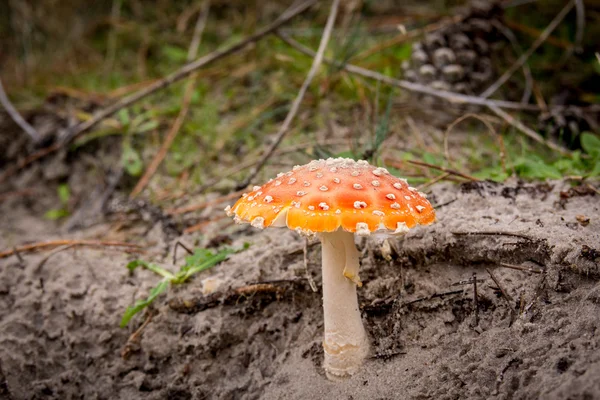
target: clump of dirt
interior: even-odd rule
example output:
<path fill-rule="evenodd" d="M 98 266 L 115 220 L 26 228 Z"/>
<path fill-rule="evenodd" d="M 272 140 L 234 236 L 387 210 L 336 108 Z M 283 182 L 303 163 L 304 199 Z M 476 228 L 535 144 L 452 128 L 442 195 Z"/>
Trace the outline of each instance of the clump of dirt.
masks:
<path fill-rule="evenodd" d="M 159 278 L 145 270 L 129 275 L 124 265 L 135 256 L 107 249 L 72 248 L 57 252 L 24 255 L 24 264 L 14 257 L 0 260 L 0 397 L 14 399 L 48 398 L 243 399 L 318 398 L 363 399 L 412 398 L 531 398 L 591 398 L 600 397 L 600 282 L 600 204 L 597 193 L 580 194 L 567 183 L 527 184 L 515 181 L 506 184 L 476 183 L 459 186 L 443 184 L 433 187 L 430 199 L 438 208 L 438 222 L 430 227 L 416 228 L 402 238 L 373 237 L 360 241 L 363 288 L 359 290 L 359 301 L 371 342 L 371 355 L 360 372 L 350 380 L 334 383 L 325 379 L 321 366 L 322 319 L 320 285 L 320 245 L 309 243 L 305 270 L 304 239 L 285 229 L 256 230 L 247 226 L 231 226 L 218 232 L 237 246 L 250 241 L 251 247 L 160 297 L 149 314 L 136 316 L 127 329 L 117 327 L 123 311 L 138 298 L 144 297 Z M 0 249 L 61 236 L 55 226 L 32 213 L 24 202 L 8 201 L 0 206 Z M 142 236 L 127 238 L 153 244 L 142 257 L 169 265 L 175 241 L 163 222 L 158 222 Z M 76 236 L 107 238 L 116 233 L 108 222 L 77 231 Z M 137 341 L 127 341 L 152 313 L 153 317 Z M 177 239 L 193 244 L 197 237 L 183 236 Z M 308 276 L 316 281 L 317 292 L 312 291 Z"/>

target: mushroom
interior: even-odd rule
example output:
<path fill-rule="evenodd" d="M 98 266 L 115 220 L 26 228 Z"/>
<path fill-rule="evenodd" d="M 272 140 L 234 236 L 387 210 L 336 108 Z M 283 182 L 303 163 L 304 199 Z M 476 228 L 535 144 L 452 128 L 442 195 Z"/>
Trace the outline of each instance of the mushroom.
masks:
<path fill-rule="evenodd" d="M 322 275 L 324 322 L 324 367 L 327 377 L 332 380 L 348 377 L 357 372 L 369 350 L 368 339 L 362 322 L 358 304 L 356 288 L 363 286 L 359 277 L 359 255 L 354 240 L 354 235 L 369 235 L 373 232 L 380 231 L 402 235 L 417 224 L 431 224 L 435 219 L 435 211 L 422 193 L 409 186 L 405 180 L 394 177 L 384 168 L 377 168 L 364 161 L 340 158 L 323 160 L 315 160 L 304 166 L 297 166 L 260 187 L 255 186 L 251 193 L 243 195 L 232 207 L 228 206 L 225 211 L 239 223 L 248 223 L 257 228 L 286 226 L 304 235 L 318 235 L 322 245 Z"/>

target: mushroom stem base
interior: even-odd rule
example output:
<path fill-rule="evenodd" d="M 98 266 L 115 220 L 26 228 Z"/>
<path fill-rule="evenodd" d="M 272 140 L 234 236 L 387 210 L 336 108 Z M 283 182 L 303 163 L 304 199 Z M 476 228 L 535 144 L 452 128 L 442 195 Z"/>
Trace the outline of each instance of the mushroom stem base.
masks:
<path fill-rule="evenodd" d="M 359 310 L 356 291 L 356 281 L 360 282 L 358 278 L 358 252 L 354 243 L 354 234 L 339 230 L 335 232 L 321 234 L 322 249 L 323 293 L 324 320 L 325 330 L 323 344 L 325 355 L 324 366 L 328 379 L 335 380 L 349 377 L 358 371 L 368 353 L 368 341 Z M 349 273 L 354 277 L 354 281 L 346 277 Z"/>

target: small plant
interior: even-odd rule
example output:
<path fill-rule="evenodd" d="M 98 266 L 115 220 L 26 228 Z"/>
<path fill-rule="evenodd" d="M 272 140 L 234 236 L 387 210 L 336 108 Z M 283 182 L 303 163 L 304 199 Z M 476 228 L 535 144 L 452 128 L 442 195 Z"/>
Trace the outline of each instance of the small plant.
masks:
<path fill-rule="evenodd" d="M 143 162 L 139 153 L 132 144 L 132 139 L 133 135 L 146 133 L 157 128 L 158 122 L 149 118 L 151 117 L 146 113 L 141 114 L 131 119 L 127 109 L 123 109 L 117 114 L 121 123 L 124 134 L 125 133 L 122 144 L 122 154 L 121 161 L 123 166 L 129 175 L 134 176 L 139 176 L 143 171 Z"/>
<path fill-rule="evenodd" d="M 131 272 L 140 267 L 147 269 L 163 277 L 163 279 L 150 291 L 149 296 L 145 299 L 139 300 L 133 305 L 127 308 L 120 323 L 120 327 L 124 327 L 128 324 L 132 317 L 147 307 L 161 294 L 166 291 L 170 284 L 181 284 L 185 282 L 192 276 L 198 273 L 211 268 L 226 259 L 229 255 L 248 248 L 249 244 L 246 243 L 242 249 L 233 249 L 227 248 L 214 253 L 206 249 L 196 249 L 193 254 L 186 256 L 184 265 L 180 267 L 179 271 L 174 274 L 155 263 L 151 263 L 141 260 L 134 260 L 126 266 Z"/>
<path fill-rule="evenodd" d="M 57 220 L 69 216 L 68 204 L 70 197 L 70 190 L 68 184 L 65 183 L 58 186 L 57 191 L 58 196 L 60 200 L 61 206 L 60 208 L 52 209 L 47 211 L 44 215 L 45 218 L 49 220 Z"/>

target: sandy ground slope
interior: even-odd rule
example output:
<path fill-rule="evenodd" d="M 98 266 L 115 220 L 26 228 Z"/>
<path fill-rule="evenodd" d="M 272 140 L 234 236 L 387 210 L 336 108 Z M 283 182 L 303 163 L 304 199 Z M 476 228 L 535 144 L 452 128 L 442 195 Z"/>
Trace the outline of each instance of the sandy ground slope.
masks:
<path fill-rule="evenodd" d="M 297 399 L 316 398 L 339 399 L 600 399 L 600 196 L 582 187 L 573 189 L 565 182 L 530 184 L 513 182 L 502 184 L 435 185 L 430 200 L 439 206 L 437 224 L 417 229 L 400 239 L 371 238 L 358 241 L 362 254 L 360 304 L 371 342 L 371 355 L 358 375 L 345 382 L 327 382 L 322 371 L 320 342 L 323 328 L 320 295 L 309 288 L 303 259 L 303 239 L 283 228 L 258 231 L 248 227 L 231 226 L 200 239 L 205 244 L 214 234 L 227 234 L 236 246 L 249 241 L 253 246 L 156 300 L 155 315 L 139 342 L 128 347 L 125 358 L 121 355 L 130 334 L 142 324 L 144 315 L 137 316 L 126 330 L 118 327 L 123 310 L 137 298 L 144 297 L 159 278 L 146 270 L 129 274 L 124 265 L 135 256 L 111 249 L 72 248 L 54 254 L 41 264 L 50 253 L 25 254 L 23 265 L 14 257 L 0 259 L 0 398 L 15 399 Z M 0 249 L 23 243 L 65 237 L 106 238 L 114 233 L 109 221 L 69 234 L 42 218 L 38 207 L 17 199 L 0 204 Z M 168 266 L 175 240 L 163 231 L 164 224 L 150 222 L 144 236 L 132 231 L 126 239 L 152 244 L 149 257 Z M 308 246 L 308 269 L 319 287 L 320 247 Z M 266 290 L 235 293 L 229 289 L 270 280 Z M 203 294 L 203 280 L 209 276 L 222 283 L 211 296 Z M 535 273 L 499 267 L 500 262 L 525 266 L 544 273 Z M 510 299 L 501 295 L 486 268 L 493 272 Z M 473 303 L 472 276 L 478 279 L 477 311 Z M 578 214 L 590 219 L 587 225 L 576 220 Z M 178 238 L 191 245 L 197 236 Z"/>

